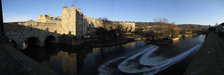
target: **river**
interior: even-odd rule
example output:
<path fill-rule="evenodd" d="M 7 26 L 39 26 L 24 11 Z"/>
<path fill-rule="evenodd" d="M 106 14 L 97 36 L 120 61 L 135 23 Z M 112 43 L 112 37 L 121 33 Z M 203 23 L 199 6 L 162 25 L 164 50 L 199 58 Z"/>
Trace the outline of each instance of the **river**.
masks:
<path fill-rule="evenodd" d="M 163 61 L 167 59 L 168 63 L 163 63 L 164 66 L 163 66 L 156 68 L 156 72 L 151 73 L 152 70 L 147 71 L 138 73 L 125 73 L 121 71 L 118 69 L 118 65 L 126 59 L 140 52 L 144 53 L 142 49 L 152 46 L 153 45 L 148 45 L 143 41 L 135 41 L 120 45 L 105 47 L 97 47 L 91 48 L 76 46 L 72 46 L 57 44 L 51 44 L 44 46 L 46 47 L 41 47 L 31 46 L 26 48 L 23 52 L 35 60 L 43 64 L 48 66 L 54 70 L 60 75 L 72 75 L 76 74 L 83 75 L 100 75 L 98 74 L 105 75 L 103 74 L 112 75 L 127 75 L 125 74 L 133 75 L 156 74 L 160 75 L 167 74 L 173 74 L 178 75 L 182 74 L 185 70 L 188 64 L 191 60 L 192 56 L 196 53 L 199 48 L 194 48 L 195 46 L 199 44 L 201 45 L 204 41 L 205 36 L 203 35 L 197 35 L 199 36 L 189 37 L 182 37 L 174 41 L 172 46 L 158 46 L 158 49 L 155 49 L 155 51 L 151 53 L 151 57 L 157 56 L 161 58 L 156 58 L 154 59 Z M 145 66 L 141 66 L 147 69 L 151 68 L 152 67 Z M 145 53 L 146 53 L 151 50 L 152 51 L 151 49 L 147 50 L 144 51 L 146 51 Z M 139 57 L 137 60 L 140 60 L 140 55 Z M 144 54 L 141 54 L 141 56 L 144 56 Z M 113 61 L 112 63 L 109 61 Z"/>

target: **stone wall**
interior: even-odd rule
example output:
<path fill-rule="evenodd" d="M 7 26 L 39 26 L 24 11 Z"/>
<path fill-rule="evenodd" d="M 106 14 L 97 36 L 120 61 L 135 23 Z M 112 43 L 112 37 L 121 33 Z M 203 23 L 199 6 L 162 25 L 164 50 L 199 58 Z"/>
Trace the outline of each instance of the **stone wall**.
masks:
<path fill-rule="evenodd" d="M 115 21 L 111 21 L 113 25 L 113 28 L 116 28 L 116 25 L 121 25 L 123 30 L 130 31 L 130 32 L 134 32 L 135 28 L 135 22 L 124 22 L 120 21 L 122 22 Z M 102 19 L 98 19 L 89 17 L 88 19 L 87 17 L 87 20 L 89 24 L 88 28 L 89 27 L 98 28 L 98 27 L 102 27 L 103 25 L 103 20 Z"/>
<path fill-rule="evenodd" d="M 92 27 L 97 28 L 102 26 L 103 22 L 101 19 L 91 18 L 93 17 L 88 17 L 87 20 L 90 25 L 88 26 Z M 91 26 L 91 24 L 92 24 L 92 25 Z"/>
<path fill-rule="evenodd" d="M 59 17 L 51 17 L 50 13 L 49 15 L 43 14 L 44 15 L 39 15 L 37 21 L 38 22 L 52 23 L 60 23 L 61 22 L 61 18 Z"/>
<path fill-rule="evenodd" d="M 122 29 L 129 32 L 134 32 L 135 30 L 135 23 L 133 22 L 116 22 L 121 25 L 122 25 Z"/>
<path fill-rule="evenodd" d="M 31 24 L 34 25 L 32 26 L 37 28 L 46 30 L 47 29 L 51 32 L 55 32 L 55 31 L 60 34 L 70 34 L 76 36 L 78 38 L 83 38 L 87 36 L 88 35 L 94 34 L 94 29 L 103 26 L 103 22 L 102 19 L 98 19 L 89 17 L 86 17 L 81 11 L 81 9 L 75 9 L 74 5 L 72 5 L 70 9 L 66 6 L 63 7 L 62 16 L 61 18 L 55 19 L 50 16 L 52 15 L 48 15 L 42 14 L 44 15 L 39 15 L 38 19 L 37 24 L 34 22 L 35 24 L 31 23 L 33 22 L 25 23 L 23 24 L 27 26 Z M 135 30 L 135 23 L 133 22 L 122 22 L 112 21 L 113 24 L 119 24 L 122 26 L 122 29 L 127 31 L 132 32 Z M 116 27 L 115 25 L 113 26 Z"/>
<path fill-rule="evenodd" d="M 62 16 L 60 17 L 52 17 L 50 14 L 48 15 L 45 14 L 41 15 L 38 16 L 38 20 L 36 21 L 31 20 L 24 22 L 19 22 L 18 25 L 20 25 L 35 28 L 42 30 L 46 30 L 50 32 L 59 34 L 72 35 L 77 37 L 78 38 L 84 38 L 88 35 L 94 34 L 95 27 L 96 28 L 101 27 L 103 26 L 103 22 L 102 19 L 98 19 L 89 17 L 87 18 L 81 11 L 81 9 L 75 9 L 74 5 L 73 4 L 69 10 L 67 6 L 65 6 L 63 7 Z M 119 24 L 122 25 L 122 28 L 127 31 L 132 32 L 135 30 L 135 23 L 133 22 L 120 22 L 112 21 L 113 24 Z M 113 26 L 116 27 L 115 25 Z"/>
<path fill-rule="evenodd" d="M 20 49 L 22 49 L 22 46 L 25 41 L 29 38 L 34 37 L 39 39 L 40 43 L 39 45 L 42 46 L 44 45 L 44 42 L 47 37 L 51 35 L 55 37 L 57 40 L 57 36 L 58 36 L 60 35 L 54 32 L 49 32 L 49 30 L 38 29 L 36 26 L 36 28 L 28 26 L 26 26 L 18 24 L 18 22 L 13 22 L 15 23 L 4 23 L 4 27 L 5 31 L 4 29 L 5 34 L 9 39 L 14 40 L 18 45 L 16 46 Z"/>
<path fill-rule="evenodd" d="M 39 29 L 43 30 L 47 30 L 47 31 L 55 33 L 55 32 L 59 34 L 63 32 L 64 32 L 61 28 L 61 26 L 62 28 L 61 23 L 52 23 L 38 22 L 31 20 L 30 20 L 26 22 L 19 22 L 18 25 L 20 25 L 30 27 Z"/>
<path fill-rule="evenodd" d="M 76 9 L 76 13 L 77 11 L 76 16 L 76 29 L 77 35 L 75 35 L 79 38 L 81 38 L 85 36 L 84 32 L 85 33 L 84 31 L 85 29 L 84 28 L 84 24 L 83 19 L 84 21 L 83 17 L 84 19 L 83 14 L 80 9 Z"/>
<path fill-rule="evenodd" d="M 64 30 L 64 34 L 71 34 L 75 36 L 77 35 L 76 32 L 76 11 L 74 7 L 74 5 L 72 5 L 72 6 L 69 10 L 67 6 L 64 6 L 63 8 L 62 15 L 62 19 L 61 17 L 62 21 L 62 28 L 60 28 Z"/>

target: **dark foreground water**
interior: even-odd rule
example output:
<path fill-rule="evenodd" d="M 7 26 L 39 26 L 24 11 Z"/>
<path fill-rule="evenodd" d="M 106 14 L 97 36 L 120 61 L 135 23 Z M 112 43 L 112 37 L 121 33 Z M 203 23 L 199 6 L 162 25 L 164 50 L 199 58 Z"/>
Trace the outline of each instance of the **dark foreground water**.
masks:
<path fill-rule="evenodd" d="M 136 73 L 125 73 L 121 71 L 118 69 L 118 65 L 126 59 L 131 57 L 131 56 L 136 54 L 151 45 L 146 45 L 144 41 L 133 41 L 135 42 L 130 42 L 125 44 L 107 47 L 101 47 L 89 48 L 78 46 L 72 46 L 55 44 L 51 44 L 47 45 L 44 47 L 28 46 L 24 51 L 25 55 L 26 54 L 35 60 L 41 63 L 46 65 L 55 70 L 58 74 L 63 75 L 74 75 L 78 74 L 83 75 L 97 75 L 101 74 L 101 75 L 105 74 L 110 75 L 108 74 L 115 75 L 128 75 L 126 74 L 133 75 L 146 75 L 153 74 L 148 72 Z M 190 37 L 182 37 L 178 40 L 174 40 L 173 46 L 162 46 L 157 49 L 149 55 L 149 59 L 151 57 L 161 57 L 159 58 L 155 58 L 162 61 L 167 60 L 169 60 L 169 64 L 162 67 L 158 68 L 156 74 L 160 75 L 169 74 L 178 75 L 182 74 L 185 70 L 188 64 L 191 60 L 192 55 L 199 49 L 190 49 L 192 48 L 199 44 L 203 43 L 205 37 L 202 35 L 198 35 L 200 36 Z M 193 51 L 189 54 L 186 54 L 189 50 Z M 139 60 L 141 56 L 145 54 L 141 54 L 137 60 Z M 171 60 L 182 60 L 174 62 Z M 117 60 L 116 59 L 123 57 L 125 57 L 121 59 Z M 113 60 L 113 63 L 109 62 Z M 147 66 L 145 67 L 152 68 Z M 147 50 L 150 51 L 151 49 Z M 186 58 L 184 57 L 187 56 Z M 183 58 L 185 59 L 180 59 Z M 174 63 L 176 64 L 171 64 Z"/>

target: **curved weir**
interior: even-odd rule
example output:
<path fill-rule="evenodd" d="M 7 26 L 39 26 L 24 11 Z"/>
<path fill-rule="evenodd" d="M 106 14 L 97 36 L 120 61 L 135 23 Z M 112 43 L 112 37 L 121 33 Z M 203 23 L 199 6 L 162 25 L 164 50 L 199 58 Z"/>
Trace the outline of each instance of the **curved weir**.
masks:
<path fill-rule="evenodd" d="M 150 68 L 142 66 L 141 65 L 140 63 L 139 65 L 138 59 L 139 61 L 139 57 L 141 57 L 141 55 L 147 52 L 149 55 L 149 53 L 153 53 L 155 51 L 160 47 L 157 46 L 152 46 L 154 47 L 144 49 L 144 50 L 130 57 L 123 61 L 118 65 L 118 69 L 123 72 L 128 73 L 136 73 L 148 71 Z M 141 66 L 143 68 L 140 68 Z"/>
<path fill-rule="evenodd" d="M 176 58 L 186 57 L 186 55 L 187 55 L 193 51 L 201 46 L 201 44 L 197 44 L 197 45 L 193 47 L 189 50 L 187 50 L 187 51 L 180 54 L 171 58 L 167 58 L 162 56 L 151 56 L 150 57 L 151 53 L 147 53 L 142 56 L 139 60 L 139 63 L 143 65 L 149 66 L 153 66 L 160 65 L 164 63 L 167 63 L 172 61 L 172 59 L 178 59 Z"/>
<path fill-rule="evenodd" d="M 156 47 L 158 46 L 153 45 L 149 45 L 149 46 L 142 48 L 141 48 L 139 52 L 136 53 L 138 54 L 132 55 L 132 56 L 130 55 L 136 52 L 134 52 L 130 53 L 117 58 L 110 60 L 107 62 L 98 67 L 98 71 L 100 72 L 100 75 L 106 75 L 110 74 L 110 71 L 114 69 L 107 66 L 108 65 L 115 63 L 119 63 L 119 61 L 126 60 L 124 59 L 130 56 L 132 57 L 129 58 L 134 58 L 146 52 L 146 51 L 150 50 L 151 52 L 152 50 L 149 49 L 151 49 Z"/>
<path fill-rule="evenodd" d="M 173 65 L 187 57 L 187 56 L 196 50 L 198 50 L 201 46 L 203 44 L 197 44 L 197 45 L 193 47 L 185 52 L 178 55 L 169 59 L 168 59 L 161 64 L 161 65 L 154 66 L 151 68 L 155 71 L 151 71 L 144 74 L 148 75 L 151 74 L 155 74 Z M 145 63 L 144 64 L 145 66 Z"/>
<path fill-rule="evenodd" d="M 98 68 L 99 73 L 100 71 L 100 75 L 107 75 L 111 74 L 110 71 L 114 69 L 107 66 L 115 63 L 119 64 L 117 65 L 117 69 L 124 73 L 131 73 L 135 74 L 140 73 L 147 75 L 152 75 L 157 73 L 177 63 L 182 60 L 188 56 L 193 52 L 201 47 L 202 44 L 200 43 L 180 54 L 170 58 L 166 58 L 161 56 L 153 56 L 156 57 L 160 57 L 158 58 L 150 58 L 148 57 L 160 47 L 156 46 L 153 45 L 143 49 L 139 52 L 133 55 L 128 58 L 126 57 L 129 57 L 125 55 L 114 59 L 112 60 L 110 60 L 99 67 Z M 156 64 L 156 65 L 150 65 L 152 64 Z M 160 61 L 155 61 L 158 60 Z M 157 64 L 155 63 L 159 63 Z M 147 61 L 149 62 L 146 62 Z"/>

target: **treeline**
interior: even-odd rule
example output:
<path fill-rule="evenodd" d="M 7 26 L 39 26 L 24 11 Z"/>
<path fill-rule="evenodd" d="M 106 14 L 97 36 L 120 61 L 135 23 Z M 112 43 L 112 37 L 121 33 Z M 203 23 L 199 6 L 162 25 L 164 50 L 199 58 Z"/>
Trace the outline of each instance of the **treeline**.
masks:
<path fill-rule="evenodd" d="M 173 38 L 178 37 L 179 33 L 178 27 L 174 22 L 170 23 L 169 24 L 168 19 L 164 18 L 158 18 L 153 20 L 156 22 L 143 23 L 139 22 L 141 23 L 136 23 L 136 29 L 135 33 L 146 37 L 150 40 L 157 40 L 167 38 Z"/>
<path fill-rule="evenodd" d="M 208 25 L 204 25 L 192 24 L 182 24 L 178 25 L 179 27 L 180 34 L 185 34 L 186 32 L 197 33 L 206 32 L 209 27 Z"/>

